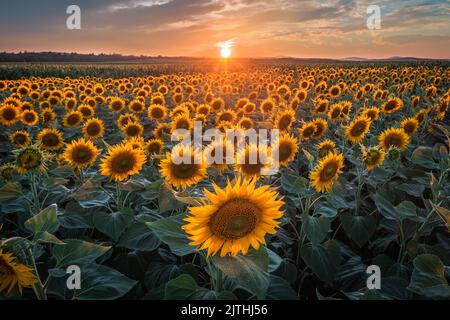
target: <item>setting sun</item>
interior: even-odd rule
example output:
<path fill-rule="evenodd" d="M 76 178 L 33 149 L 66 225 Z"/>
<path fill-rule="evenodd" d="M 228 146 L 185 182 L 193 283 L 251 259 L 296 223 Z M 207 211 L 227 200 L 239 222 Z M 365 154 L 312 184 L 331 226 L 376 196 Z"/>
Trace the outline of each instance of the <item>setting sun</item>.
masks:
<path fill-rule="evenodd" d="M 222 58 L 229 58 L 231 56 L 232 52 L 230 47 L 228 46 L 223 46 L 220 51 L 220 54 Z"/>

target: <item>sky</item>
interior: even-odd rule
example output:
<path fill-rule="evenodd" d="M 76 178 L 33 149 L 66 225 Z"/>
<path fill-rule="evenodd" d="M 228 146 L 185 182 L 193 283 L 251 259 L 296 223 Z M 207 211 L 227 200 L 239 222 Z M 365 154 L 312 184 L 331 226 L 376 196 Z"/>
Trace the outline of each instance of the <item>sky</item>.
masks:
<path fill-rule="evenodd" d="M 217 56 L 219 51 L 218 44 L 227 41 L 232 44 L 233 57 L 278 57 L 333 58 L 355 57 L 378 58 L 397 56 L 409 56 L 435 58 L 450 58 L 450 0 L 421 1 L 417 0 L 396 1 L 388 0 L 264 0 L 54 0 L 0 0 L 0 51 L 47 51 L 93 53 L 115 53 L 139 55 L 190 56 Z M 67 15 L 66 10 L 69 5 L 78 5 L 81 10 L 81 30 L 69 30 L 66 26 Z M 368 5 L 378 5 L 381 11 L 381 29 L 371 29 L 367 28 L 367 9 Z"/>

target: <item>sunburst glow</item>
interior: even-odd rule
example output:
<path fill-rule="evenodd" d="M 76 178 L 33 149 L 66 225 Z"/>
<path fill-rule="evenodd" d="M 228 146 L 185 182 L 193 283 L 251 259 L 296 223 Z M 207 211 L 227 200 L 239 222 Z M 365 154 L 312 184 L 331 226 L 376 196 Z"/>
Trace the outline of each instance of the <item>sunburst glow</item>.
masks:
<path fill-rule="evenodd" d="M 226 40 L 228 41 L 221 42 L 216 45 L 216 46 L 220 48 L 220 54 L 221 58 L 226 59 L 230 58 L 232 55 L 232 48 L 234 45 L 234 40 Z"/>

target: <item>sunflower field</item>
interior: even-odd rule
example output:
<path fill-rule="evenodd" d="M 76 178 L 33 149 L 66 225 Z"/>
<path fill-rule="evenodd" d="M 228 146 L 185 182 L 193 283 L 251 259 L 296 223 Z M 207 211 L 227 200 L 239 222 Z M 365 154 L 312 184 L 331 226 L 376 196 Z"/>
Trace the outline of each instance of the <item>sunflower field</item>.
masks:
<path fill-rule="evenodd" d="M 240 66 L 226 71 L 203 67 L 188 69 L 182 65 L 154 65 L 146 69 L 119 65 L 100 68 L 72 65 L 27 67 L 10 65 L 0 68 L 0 145 L 0 299 L 166 299 L 201 300 L 298 299 L 302 300 L 421 299 L 450 299 L 450 128 L 448 112 L 450 97 L 448 62 L 417 63 L 259 64 Z M 237 149 L 227 140 L 217 140 L 189 147 L 170 137 L 177 128 L 193 134 L 195 123 L 202 123 L 202 130 L 213 128 L 225 133 L 229 130 L 279 130 L 279 138 L 263 151 L 267 158 L 249 164 L 250 154 L 259 154 L 263 146 L 251 142 Z M 231 148 L 235 163 L 203 161 L 206 155 Z M 369 267 L 380 270 L 379 287 L 368 286 Z M 176 162 L 173 154 L 184 155 L 202 161 Z M 280 169 L 268 175 L 261 172 L 275 161 Z M 276 149 L 279 159 L 270 158 Z"/>

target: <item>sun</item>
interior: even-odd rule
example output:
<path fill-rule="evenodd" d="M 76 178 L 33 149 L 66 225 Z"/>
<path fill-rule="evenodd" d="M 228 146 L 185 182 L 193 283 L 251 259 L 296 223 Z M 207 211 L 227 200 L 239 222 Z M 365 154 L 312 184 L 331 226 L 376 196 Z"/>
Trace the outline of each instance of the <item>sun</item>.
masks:
<path fill-rule="evenodd" d="M 222 58 L 226 59 L 231 57 L 232 52 L 230 47 L 225 45 L 221 47 L 220 54 Z"/>

